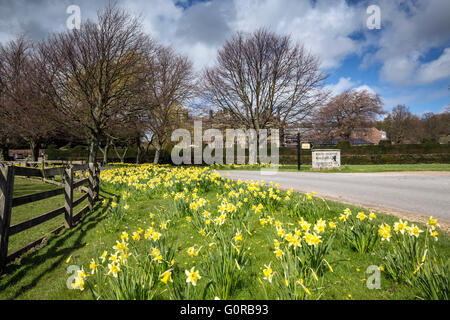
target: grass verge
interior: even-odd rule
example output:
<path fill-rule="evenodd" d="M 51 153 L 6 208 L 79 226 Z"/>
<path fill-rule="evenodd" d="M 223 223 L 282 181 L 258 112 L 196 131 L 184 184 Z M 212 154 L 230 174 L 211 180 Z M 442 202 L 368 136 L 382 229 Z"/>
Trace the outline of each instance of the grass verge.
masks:
<path fill-rule="evenodd" d="M 184 217 L 171 216 L 177 210 L 171 197 L 163 199 L 162 195 L 149 197 L 138 192 L 124 201 L 122 192 L 129 189 L 118 189 L 102 183 L 101 198 L 105 201 L 97 203 L 95 210 L 72 229 L 63 231 L 59 236 L 49 236 L 47 242 L 40 250 L 31 252 L 15 263 L 8 266 L 5 274 L 0 278 L 0 299 L 92 299 L 88 290 L 81 291 L 68 289 L 67 282 L 71 274 L 66 273 L 70 265 L 82 265 L 86 268 L 92 258 L 96 258 L 105 250 L 110 250 L 124 230 L 131 235 L 136 229 L 160 224 L 162 217 L 171 217 L 169 228 L 172 242 L 179 244 L 175 257 L 179 268 L 183 270 L 200 264 L 199 258 L 188 256 L 187 249 L 192 246 L 203 243 L 205 240 L 196 227 Z M 323 280 L 325 289 L 321 299 L 415 299 L 422 294 L 418 288 L 390 279 L 382 273 L 381 290 L 368 290 L 365 281 L 369 275 L 365 270 L 371 265 L 383 265 L 384 263 L 376 253 L 360 254 L 351 249 L 343 238 L 339 238 L 334 242 L 327 259 L 333 266 L 334 272 L 325 273 Z M 231 298 L 236 299 L 264 299 L 264 291 L 258 283 L 262 268 L 275 260 L 271 243 L 273 235 L 267 227 L 261 226 L 258 215 L 252 215 L 249 219 L 251 235 L 245 245 L 251 247 L 248 266 Z M 324 201 L 329 208 L 322 216 L 324 219 L 335 218 L 348 208 L 355 213 L 365 209 L 329 201 Z M 16 184 L 16 195 L 36 192 L 54 187 L 36 182 L 27 181 Z M 130 206 L 117 228 L 111 225 L 111 204 L 114 200 L 120 207 L 126 203 Z M 440 234 L 439 241 L 432 245 L 444 260 L 449 260 L 450 237 Z M 271 216 L 285 225 L 296 225 L 299 220 L 289 216 L 286 210 L 281 207 L 271 212 Z M 219 203 L 216 196 L 216 189 L 200 195 L 210 201 L 210 208 L 218 207 Z M 387 223 L 392 225 L 397 219 L 389 215 L 377 214 L 377 224 Z M 29 231 L 21 234 L 24 242 L 32 241 L 38 235 Z M 48 210 L 52 204 L 41 201 L 35 209 L 43 212 Z M 32 216 L 32 210 L 24 210 L 15 218 L 26 219 Z M 168 299 L 168 295 L 163 294 L 157 298 Z"/>
<path fill-rule="evenodd" d="M 427 171 L 450 172 L 450 164 L 391 164 L 369 165 L 342 165 L 341 170 L 335 169 L 331 170 L 311 171 L 311 165 L 307 165 L 301 164 L 301 171 L 308 172 L 343 173 L 358 173 L 381 172 L 396 172 L 419 171 Z M 260 170 L 260 166 L 242 165 L 219 165 L 214 168 L 220 170 Z M 297 171 L 297 165 L 280 165 L 279 170 L 282 171 Z"/>

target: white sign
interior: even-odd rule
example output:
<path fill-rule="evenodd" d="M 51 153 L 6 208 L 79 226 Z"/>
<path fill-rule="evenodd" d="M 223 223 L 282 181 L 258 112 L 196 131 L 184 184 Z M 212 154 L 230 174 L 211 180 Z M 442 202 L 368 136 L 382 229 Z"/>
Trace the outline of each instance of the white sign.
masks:
<path fill-rule="evenodd" d="M 302 143 L 301 146 L 302 149 L 307 149 L 307 150 L 311 149 L 311 144 L 309 143 Z"/>
<path fill-rule="evenodd" d="M 312 151 L 312 169 L 331 169 L 340 168 L 341 163 L 340 158 L 340 149 L 317 149 Z"/>

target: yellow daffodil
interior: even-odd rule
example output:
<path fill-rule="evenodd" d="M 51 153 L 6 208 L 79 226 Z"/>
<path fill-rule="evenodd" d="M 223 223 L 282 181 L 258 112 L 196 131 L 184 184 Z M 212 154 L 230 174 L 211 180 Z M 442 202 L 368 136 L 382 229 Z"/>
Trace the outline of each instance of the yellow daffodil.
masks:
<path fill-rule="evenodd" d="M 382 224 L 379 229 L 378 231 L 381 237 L 382 242 L 383 241 L 385 240 L 390 241 L 391 234 L 391 230 L 390 226 L 386 224 Z"/>
<path fill-rule="evenodd" d="M 120 267 L 118 263 L 114 262 L 110 264 L 109 263 L 108 268 L 109 270 L 108 275 L 111 274 L 115 277 L 117 277 L 119 270 L 120 272 Z"/>
<path fill-rule="evenodd" d="M 269 263 L 269 266 L 265 266 L 265 269 L 263 271 L 264 278 L 262 278 L 270 282 L 271 284 L 273 276 L 273 271 Z"/>
<path fill-rule="evenodd" d="M 367 217 L 364 212 L 358 212 L 357 217 L 359 219 L 362 221 L 366 219 Z"/>
<path fill-rule="evenodd" d="M 187 283 L 191 283 L 194 286 L 196 286 L 198 280 L 202 278 L 201 277 L 198 271 L 195 270 L 195 267 L 192 267 L 191 270 L 185 270 L 185 273 L 187 277 L 186 281 Z"/>
<path fill-rule="evenodd" d="M 170 269 L 166 271 L 162 274 L 161 275 L 161 279 L 159 280 L 165 284 L 169 283 L 168 282 L 168 281 L 173 282 L 171 275 L 172 275 L 171 269 Z"/>

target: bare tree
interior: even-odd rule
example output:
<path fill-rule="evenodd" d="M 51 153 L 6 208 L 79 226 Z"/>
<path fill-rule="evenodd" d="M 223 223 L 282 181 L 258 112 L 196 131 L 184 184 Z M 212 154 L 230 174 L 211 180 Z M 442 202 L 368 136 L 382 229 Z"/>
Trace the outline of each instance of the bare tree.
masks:
<path fill-rule="evenodd" d="M 38 56 L 40 63 L 40 77 L 35 81 L 42 84 L 42 89 L 50 99 L 54 108 L 66 116 L 69 121 L 76 123 L 83 127 L 90 141 L 89 156 L 89 161 L 96 163 L 96 156 L 100 139 L 103 139 L 107 128 L 115 123 L 127 121 L 127 117 L 132 113 L 136 96 L 140 93 L 143 67 L 145 57 L 151 51 L 152 43 L 142 31 L 140 22 L 125 11 L 109 4 L 104 11 L 98 13 L 98 22 L 87 21 L 81 24 L 80 28 L 54 35 L 38 46 Z"/>
<path fill-rule="evenodd" d="M 38 87 L 31 80 L 36 74 L 35 60 L 33 60 L 31 44 L 22 36 L 5 46 L 0 46 L 0 77 L 2 80 L 5 98 L 4 103 L 4 107 L 9 111 L 4 115 L 6 122 L 4 127 L 10 127 L 10 131 L 19 136 L 29 144 L 32 152 L 33 161 L 37 161 L 40 143 L 44 141 L 50 134 L 56 130 L 55 118 L 51 108 L 48 107 L 48 100 Z"/>
<path fill-rule="evenodd" d="M 160 46 L 147 62 L 145 68 L 146 76 L 145 83 L 140 105 L 148 121 L 148 129 L 152 137 L 150 142 L 156 149 L 153 163 L 157 165 L 163 147 L 169 138 L 171 133 L 176 127 L 180 125 L 180 114 L 184 113 L 183 106 L 195 95 L 195 80 L 191 62 L 186 57 L 176 54 L 171 48 Z"/>
<path fill-rule="evenodd" d="M 148 119 L 145 113 L 136 113 L 131 119 L 129 127 L 132 138 L 132 144 L 136 146 L 136 158 L 135 163 L 140 164 L 144 155 L 148 152 L 148 147 L 144 149 L 144 143 L 146 139 L 146 131 L 148 127 Z"/>
<path fill-rule="evenodd" d="M 102 164 L 105 165 L 108 163 L 108 159 L 109 149 L 112 145 L 113 147 L 113 140 L 110 136 L 106 135 L 106 136 L 103 140 L 99 142 L 99 149 L 103 155 L 103 159 Z"/>
<path fill-rule="evenodd" d="M 396 144 L 409 143 L 416 143 L 421 141 L 422 133 L 422 124 L 420 120 L 416 115 L 412 114 L 407 106 L 403 105 L 396 105 L 384 120 L 383 123 L 383 129 L 386 131 L 387 135 L 392 142 Z"/>
<path fill-rule="evenodd" d="M 444 112 L 445 113 L 450 113 L 450 104 L 449 104 L 445 107 Z"/>
<path fill-rule="evenodd" d="M 320 138 L 330 137 L 339 138 L 345 141 L 349 141 L 352 134 L 356 129 L 366 128 L 373 126 L 378 116 L 384 113 L 382 106 L 383 104 L 379 95 L 370 93 L 366 90 L 348 90 L 331 99 L 329 103 L 321 108 L 314 117 L 314 122 L 315 130 Z"/>
<path fill-rule="evenodd" d="M 251 128 L 256 130 L 258 137 L 260 129 L 272 127 L 284 127 L 289 124 L 297 122 L 303 119 L 326 100 L 327 94 L 320 88 L 326 76 L 320 71 L 319 59 L 306 51 L 303 46 L 293 43 L 289 36 L 280 36 L 261 28 L 251 34 L 237 33 L 219 50 L 216 65 L 204 71 L 202 85 L 204 96 L 209 102 L 232 117 L 234 123 L 244 128 Z"/>
<path fill-rule="evenodd" d="M 136 163 L 140 163 L 144 151 L 141 142 L 143 138 L 148 120 L 143 114 L 137 111 L 129 114 L 125 119 L 121 119 L 118 121 L 111 121 L 109 126 L 104 130 L 104 134 L 99 143 L 99 149 L 103 156 L 103 164 L 108 163 L 108 156 L 110 148 L 112 148 L 121 162 L 124 162 L 127 152 L 131 146 L 136 145 L 137 148 Z M 120 153 L 118 147 L 123 147 Z"/>
<path fill-rule="evenodd" d="M 422 123 L 423 131 L 423 138 L 438 141 L 441 136 L 445 136 L 450 134 L 450 113 L 446 112 L 443 112 L 439 114 L 435 114 L 431 112 L 427 112 L 422 115 L 420 119 Z"/>
<path fill-rule="evenodd" d="M 136 131 L 139 125 L 136 121 L 136 117 L 130 117 L 128 122 L 123 123 L 119 123 L 109 126 L 105 134 L 106 136 L 104 150 L 100 149 L 104 156 L 104 163 L 108 162 L 107 161 L 107 152 L 109 147 L 112 147 L 116 155 L 119 159 L 121 163 L 125 163 L 125 158 L 130 148 L 131 147 L 136 144 L 136 135 L 141 133 Z"/>
<path fill-rule="evenodd" d="M 4 91 L 4 85 L 0 76 L 0 161 L 4 161 L 8 159 L 9 141 L 10 136 L 11 138 L 11 132 L 7 128 L 8 123 L 7 118 L 6 100 Z"/>

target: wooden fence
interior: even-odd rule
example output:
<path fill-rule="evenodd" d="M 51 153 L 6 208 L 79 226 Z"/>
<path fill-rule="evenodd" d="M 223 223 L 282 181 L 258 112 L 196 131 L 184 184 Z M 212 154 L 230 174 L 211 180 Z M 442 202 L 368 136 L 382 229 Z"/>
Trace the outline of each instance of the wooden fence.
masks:
<path fill-rule="evenodd" d="M 41 159 L 38 161 L 22 160 L 4 161 L 0 161 L 0 164 L 9 165 L 21 166 L 30 167 L 45 168 L 50 166 L 61 165 L 81 164 L 85 164 L 87 162 L 83 161 L 75 161 L 53 160 L 45 160 Z"/>
<path fill-rule="evenodd" d="M 4 269 L 7 263 L 13 261 L 18 257 L 32 248 L 38 245 L 44 240 L 45 236 L 32 242 L 20 249 L 8 255 L 8 243 L 9 237 L 43 223 L 60 215 L 64 214 L 65 220 L 64 224 L 50 232 L 55 234 L 64 228 L 72 228 L 87 212 L 92 210 L 94 203 L 98 200 L 99 184 L 99 172 L 92 163 L 42 169 L 5 165 L 0 164 L 0 270 Z M 64 206 L 38 216 L 31 219 L 11 226 L 10 224 L 11 220 L 12 208 L 56 196 L 64 193 L 65 198 L 65 202 Z M 18 197 L 13 197 L 14 181 L 15 176 L 34 177 L 43 179 L 43 181 L 58 185 L 61 187 L 56 189 Z M 74 174 L 78 171 L 82 173 L 89 171 L 89 177 L 78 180 L 74 180 Z M 74 208 L 83 202 L 87 198 L 89 203 L 74 214 Z M 74 201 L 74 190 L 78 188 L 84 194 L 79 198 Z M 62 176 L 62 183 L 49 179 L 58 175 Z M 84 177 L 85 173 L 80 176 Z M 88 187 L 84 186 L 88 183 Z"/>

